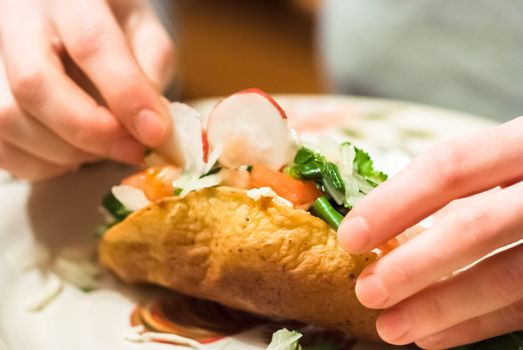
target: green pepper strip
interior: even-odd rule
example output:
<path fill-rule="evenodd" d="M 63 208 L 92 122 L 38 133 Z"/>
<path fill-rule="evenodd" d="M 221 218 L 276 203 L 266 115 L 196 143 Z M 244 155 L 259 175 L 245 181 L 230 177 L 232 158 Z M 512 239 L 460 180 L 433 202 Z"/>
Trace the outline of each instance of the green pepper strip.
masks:
<path fill-rule="evenodd" d="M 343 219 L 343 215 L 340 214 L 330 203 L 326 197 L 323 196 L 316 199 L 311 209 L 312 214 L 322 219 L 328 223 L 331 227 L 337 230 L 339 227 Z"/>

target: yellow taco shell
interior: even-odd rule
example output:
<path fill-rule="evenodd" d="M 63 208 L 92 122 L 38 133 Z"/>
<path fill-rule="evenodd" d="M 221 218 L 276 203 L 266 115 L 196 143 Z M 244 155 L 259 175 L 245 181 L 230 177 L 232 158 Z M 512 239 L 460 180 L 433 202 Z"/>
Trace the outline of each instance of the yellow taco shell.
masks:
<path fill-rule="evenodd" d="M 375 327 L 377 311 L 367 309 L 358 302 L 354 290 L 356 278 L 365 266 L 375 260 L 375 254 L 352 255 L 344 251 L 338 244 L 335 232 L 323 221 L 306 212 L 279 204 L 267 196 L 256 201 L 247 196 L 245 191 L 224 186 L 193 191 L 184 197 L 170 197 L 135 212 L 106 232 L 99 246 L 99 260 L 125 282 L 144 282 L 156 284 L 189 295 L 218 302 L 234 308 L 274 318 L 294 320 L 343 331 L 358 336 L 377 338 Z"/>

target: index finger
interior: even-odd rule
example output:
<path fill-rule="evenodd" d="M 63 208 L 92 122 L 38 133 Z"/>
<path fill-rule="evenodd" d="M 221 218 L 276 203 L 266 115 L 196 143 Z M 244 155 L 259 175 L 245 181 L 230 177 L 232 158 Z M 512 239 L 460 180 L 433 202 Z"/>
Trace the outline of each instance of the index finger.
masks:
<path fill-rule="evenodd" d="M 508 123 L 461 138 L 441 144 L 421 155 L 400 173 L 374 190 L 355 208 L 347 215 L 338 232 L 339 243 L 347 250 L 356 253 L 366 251 L 377 247 L 433 213 L 451 201 L 459 198 L 490 189 L 508 181 L 519 178 L 523 173 L 523 118 L 521 117 Z"/>
<path fill-rule="evenodd" d="M 167 109 L 160 99 L 160 95 L 151 84 L 137 63 L 129 48 L 124 35 L 106 2 L 101 0 L 78 0 L 74 1 L 63 1 L 55 10 L 54 16 L 58 31 L 70 56 L 94 84 L 100 92 L 111 111 L 137 139 L 149 146 L 158 146 L 168 134 L 169 121 Z"/>

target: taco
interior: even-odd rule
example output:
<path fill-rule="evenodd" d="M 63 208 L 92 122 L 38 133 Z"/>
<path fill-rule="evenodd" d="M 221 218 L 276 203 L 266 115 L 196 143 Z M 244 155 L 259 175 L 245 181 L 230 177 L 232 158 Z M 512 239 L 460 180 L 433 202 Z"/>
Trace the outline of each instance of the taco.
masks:
<path fill-rule="evenodd" d="M 238 309 L 273 318 L 294 320 L 339 330 L 358 336 L 377 338 L 375 327 L 377 311 L 367 309 L 358 302 L 354 290 L 356 280 L 362 269 L 376 259 L 379 252 L 356 255 L 349 254 L 339 246 L 335 231 L 345 214 L 387 176 L 375 170 L 369 155 L 349 142 L 339 144 L 324 140 L 320 145 L 302 144 L 297 136 L 288 127 L 285 112 L 272 98 L 258 90 L 252 89 L 237 93 L 220 101 L 204 121 L 189 105 L 172 103 L 173 129 L 170 140 L 146 157 L 148 168 L 125 179 L 104 198 L 103 206 L 111 218 L 101 238 L 99 249 L 99 260 L 123 281 L 131 283 L 152 283 L 189 295 L 214 301 Z"/>

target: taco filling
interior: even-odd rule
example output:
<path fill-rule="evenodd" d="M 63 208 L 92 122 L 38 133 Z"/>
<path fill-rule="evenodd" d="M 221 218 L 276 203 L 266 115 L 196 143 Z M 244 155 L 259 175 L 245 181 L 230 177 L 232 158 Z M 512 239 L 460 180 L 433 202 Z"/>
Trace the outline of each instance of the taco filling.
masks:
<path fill-rule="evenodd" d="M 101 231 L 99 254 L 101 263 L 126 282 L 157 284 L 188 295 L 217 302 L 241 310 L 278 319 L 289 319 L 336 329 L 357 335 L 376 338 L 375 322 L 378 312 L 364 308 L 357 300 L 354 290 L 357 275 L 378 256 L 375 252 L 351 255 L 339 246 L 335 232 L 345 214 L 387 177 L 375 169 L 369 154 L 348 142 L 338 144 L 326 138 L 317 144 L 301 142 L 296 133 L 289 129 L 285 112 L 270 96 L 258 90 L 252 89 L 237 93 L 220 101 L 204 119 L 188 105 L 172 103 L 173 128 L 171 138 L 146 156 L 146 169 L 126 178 L 105 197 L 102 204 L 110 220 Z"/>
<path fill-rule="evenodd" d="M 305 210 L 327 222 L 333 229 L 337 229 L 343 217 L 367 194 L 379 184 L 387 179 L 387 175 L 375 169 L 373 162 L 368 153 L 348 142 L 337 144 L 331 139 L 323 139 L 319 145 L 301 143 L 294 131 L 287 127 L 287 118 L 283 110 L 272 98 L 257 89 L 250 89 L 233 95 L 221 101 L 211 112 L 205 126 L 198 112 L 185 104 L 174 103 L 172 109 L 174 127 L 172 139 L 146 157 L 146 169 L 126 178 L 105 197 L 102 204 L 110 219 L 107 228 L 124 219 L 130 213 L 167 197 L 176 196 L 183 197 L 189 193 L 206 187 L 225 186 L 247 190 L 246 195 L 255 200 L 264 197 L 271 197 L 275 200 L 296 209 Z"/>

